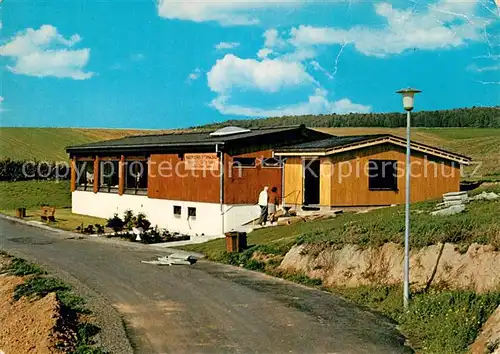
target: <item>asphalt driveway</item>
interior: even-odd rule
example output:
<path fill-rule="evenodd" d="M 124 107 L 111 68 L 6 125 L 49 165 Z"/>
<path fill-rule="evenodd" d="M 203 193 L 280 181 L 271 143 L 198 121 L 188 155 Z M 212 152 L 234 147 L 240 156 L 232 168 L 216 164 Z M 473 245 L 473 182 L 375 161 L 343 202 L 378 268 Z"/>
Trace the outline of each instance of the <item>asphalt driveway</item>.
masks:
<path fill-rule="evenodd" d="M 163 253 L 153 249 L 114 244 L 88 239 L 69 238 L 66 234 L 35 228 L 0 218 L 0 249 L 67 273 L 89 288 L 98 293 L 117 310 L 126 325 L 129 338 L 137 353 L 378 353 L 400 353 L 409 351 L 403 344 L 404 339 L 388 320 L 358 307 L 336 296 L 257 273 L 200 260 L 196 265 L 163 267 L 141 263 L 141 260 L 150 260 Z"/>

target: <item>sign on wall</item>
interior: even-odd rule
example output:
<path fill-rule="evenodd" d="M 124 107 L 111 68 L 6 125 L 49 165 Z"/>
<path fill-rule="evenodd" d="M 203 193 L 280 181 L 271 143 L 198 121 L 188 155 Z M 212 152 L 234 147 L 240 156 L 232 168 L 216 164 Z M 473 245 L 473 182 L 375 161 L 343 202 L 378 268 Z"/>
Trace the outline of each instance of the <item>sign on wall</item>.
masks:
<path fill-rule="evenodd" d="M 187 153 L 184 155 L 185 169 L 188 170 L 196 170 L 215 171 L 219 169 L 219 159 L 216 153 L 198 153 L 200 154 L 192 153 Z"/>

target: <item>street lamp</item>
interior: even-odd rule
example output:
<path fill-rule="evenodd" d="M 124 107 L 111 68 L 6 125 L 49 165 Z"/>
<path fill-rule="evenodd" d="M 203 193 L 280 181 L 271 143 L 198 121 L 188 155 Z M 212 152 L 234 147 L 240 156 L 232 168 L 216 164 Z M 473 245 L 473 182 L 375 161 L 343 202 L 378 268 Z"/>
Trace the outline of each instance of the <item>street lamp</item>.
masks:
<path fill-rule="evenodd" d="M 422 91 L 411 88 L 408 88 L 397 91 L 396 93 L 401 94 L 403 98 L 403 106 L 407 113 L 406 146 L 406 188 L 405 217 L 405 242 L 404 265 L 404 292 L 403 296 L 404 304 L 404 309 L 408 308 L 409 300 L 409 244 L 410 222 L 410 176 L 411 172 L 410 167 L 410 161 L 411 153 L 410 144 L 411 122 L 411 112 L 414 107 L 414 95 Z"/>

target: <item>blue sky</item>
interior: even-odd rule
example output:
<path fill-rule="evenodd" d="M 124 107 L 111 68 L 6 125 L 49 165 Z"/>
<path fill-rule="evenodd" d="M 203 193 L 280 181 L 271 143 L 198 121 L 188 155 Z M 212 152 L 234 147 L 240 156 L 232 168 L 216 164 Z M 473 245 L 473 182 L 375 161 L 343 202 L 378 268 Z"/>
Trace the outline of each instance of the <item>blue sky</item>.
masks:
<path fill-rule="evenodd" d="M 1 6 L 2 22 L 0 46 L 1 87 L 0 110 L 2 126 L 61 126 L 129 128 L 177 128 L 230 119 L 301 114 L 401 111 L 401 100 L 393 91 L 412 85 L 424 91 L 416 100 L 416 110 L 498 105 L 500 101 L 500 37 L 499 10 L 493 0 L 371 1 L 252 0 L 160 1 L 53 1 L 19 2 L 4 0 Z"/>

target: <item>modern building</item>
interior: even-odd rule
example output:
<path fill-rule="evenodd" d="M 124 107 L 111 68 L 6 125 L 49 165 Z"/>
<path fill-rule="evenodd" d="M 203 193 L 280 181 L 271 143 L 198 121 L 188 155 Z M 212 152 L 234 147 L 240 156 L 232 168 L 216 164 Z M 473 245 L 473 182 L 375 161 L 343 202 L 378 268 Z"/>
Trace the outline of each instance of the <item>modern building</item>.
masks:
<path fill-rule="evenodd" d="M 284 169 L 284 188 L 285 204 L 290 206 L 303 205 L 326 207 L 350 207 L 401 204 L 405 202 L 405 178 L 406 140 L 396 136 L 385 134 L 383 135 L 346 136 L 332 136 L 326 139 L 292 145 L 275 149 L 275 156 L 285 160 Z M 411 202 L 440 198 L 443 193 L 460 191 L 461 166 L 470 164 L 470 158 L 416 142 L 411 142 Z"/>
<path fill-rule="evenodd" d="M 282 188 L 282 164 L 273 157 L 273 149 L 286 145 L 303 143 L 326 138 L 330 135 L 300 126 L 289 127 L 254 129 L 250 130 L 237 127 L 226 127 L 211 133 L 203 132 L 134 136 L 113 140 L 68 147 L 72 165 L 71 184 L 73 213 L 109 218 L 115 213 L 121 215 L 128 209 L 146 214 L 152 224 L 176 232 L 193 235 L 221 235 L 259 217 L 258 196 L 264 186 Z"/>
<path fill-rule="evenodd" d="M 115 213 L 121 214 L 128 209 L 146 214 L 153 225 L 173 231 L 191 235 L 221 235 L 259 217 L 258 196 L 264 186 L 277 187 L 285 205 L 297 208 L 304 207 L 325 209 L 336 207 L 379 206 L 405 203 L 405 139 L 391 135 L 333 136 L 300 126 L 248 130 L 237 127 L 228 127 L 212 132 L 175 133 L 171 134 L 135 136 L 77 146 L 67 147 L 72 163 L 71 185 L 72 195 L 72 212 L 80 214 L 109 218 Z M 411 202 L 440 198 L 443 193 L 460 191 L 460 166 L 470 164 L 470 158 L 412 141 L 411 146 Z"/>

